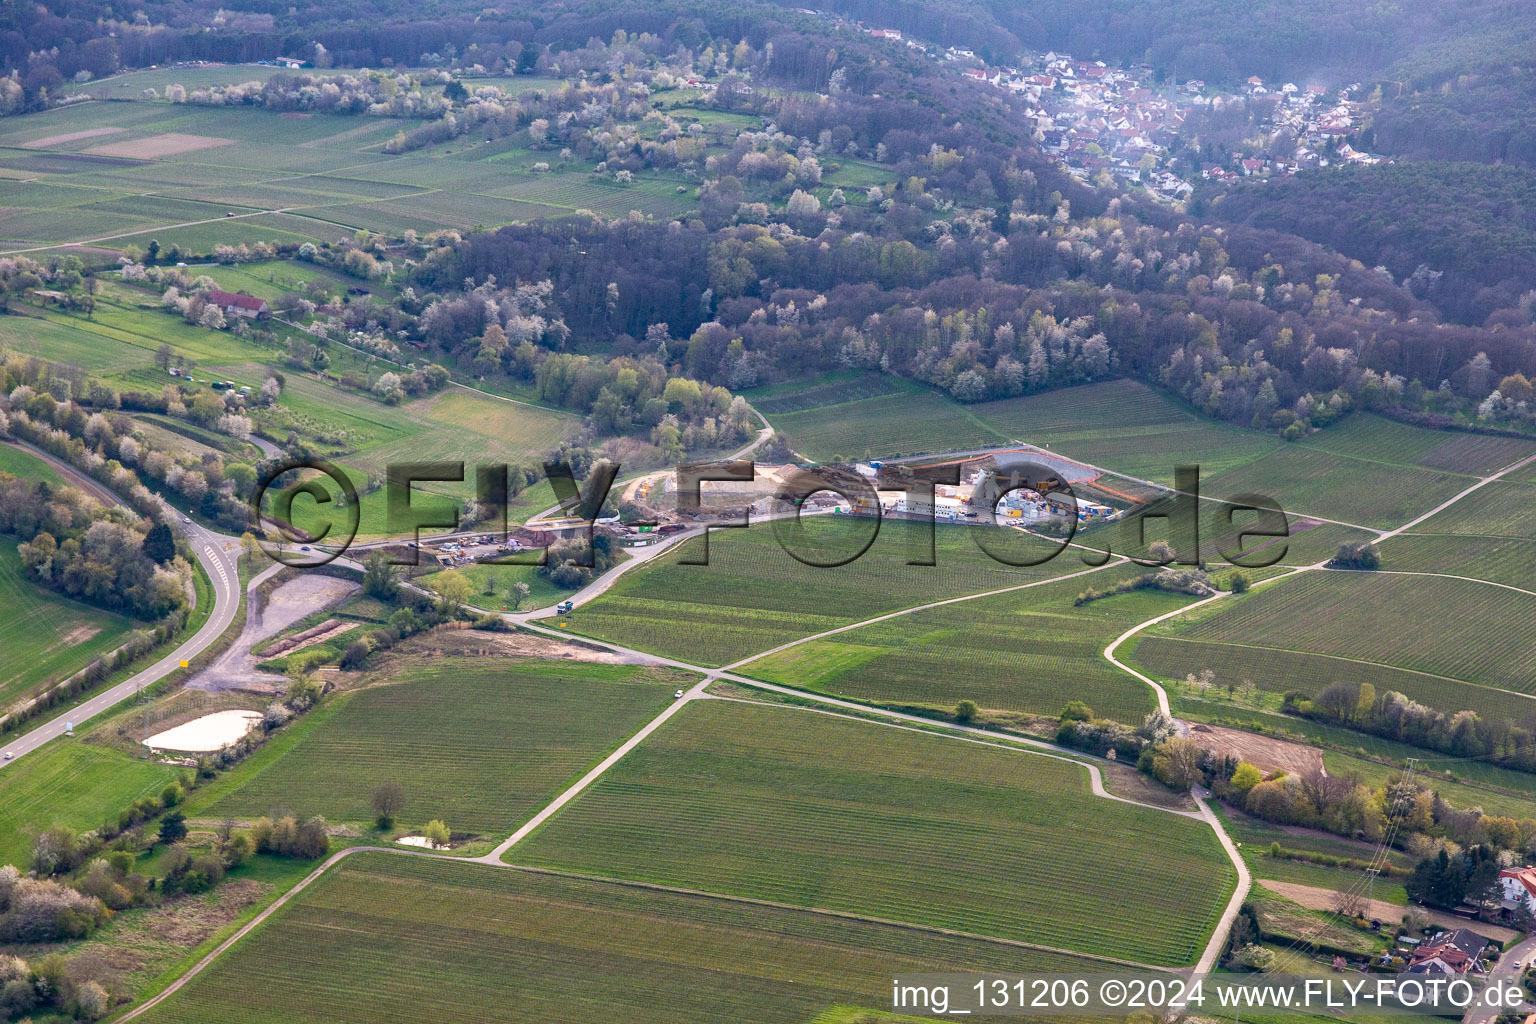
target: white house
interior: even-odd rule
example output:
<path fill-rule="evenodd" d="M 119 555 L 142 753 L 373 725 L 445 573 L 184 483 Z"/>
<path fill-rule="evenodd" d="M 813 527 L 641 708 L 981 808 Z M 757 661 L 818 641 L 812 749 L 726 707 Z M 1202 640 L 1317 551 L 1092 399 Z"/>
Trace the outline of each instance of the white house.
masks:
<path fill-rule="evenodd" d="M 1527 866 L 1519 868 L 1508 868 L 1500 871 L 1499 880 L 1505 901 L 1521 907 L 1536 915 L 1536 868 Z"/>

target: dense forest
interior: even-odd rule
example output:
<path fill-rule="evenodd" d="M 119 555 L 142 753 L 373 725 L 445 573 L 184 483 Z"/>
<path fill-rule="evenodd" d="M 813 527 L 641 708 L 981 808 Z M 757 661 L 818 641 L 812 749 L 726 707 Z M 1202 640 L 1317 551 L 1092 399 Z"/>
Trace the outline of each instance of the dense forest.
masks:
<path fill-rule="evenodd" d="M 1352 166 L 1302 172 L 1294 177 L 1208 188 L 1201 194 L 1211 216 L 1232 222 L 1299 235 L 1382 269 L 1418 297 L 1430 301 L 1447 316 L 1466 323 L 1484 323 L 1495 311 L 1527 307 L 1536 284 L 1536 170 L 1466 163 L 1408 162 L 1374 167 Z"/>

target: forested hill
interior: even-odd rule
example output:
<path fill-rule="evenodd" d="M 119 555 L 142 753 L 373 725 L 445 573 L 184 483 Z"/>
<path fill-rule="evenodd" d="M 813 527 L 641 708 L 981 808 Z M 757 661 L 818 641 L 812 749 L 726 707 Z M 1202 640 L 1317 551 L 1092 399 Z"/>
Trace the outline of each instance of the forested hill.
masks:
<path fill-rule="evenodd" d="M 1536 284 L 1536 172 L 1527 168 L 1466 163 L 1406 162 L 1378 167 L 1348 166 L 1301 173 L 1293 177 L 1248 183 L 1204 193 L 1211 216 L 1236 223 L 1298 235 L 1333 248 L 1370 266 L 1382 266 L 1418 296 L 1434 303 L 1445 315 L 1465 323 L 1482 323 L 1494 314 L 1520 305 Z"/>
<path fill-rule="evenodd" d="M 1040 0 L 1026 4 L 1010 0 L 831 0 L 827 7 L 871 25 L 889 26 L 949 45 L 970 46 L 983 56 L 1019 46 L 1042 51 L 1052 49 L 1113 63 L 1147 61 L 1161 74 L 1230 84 L 1255 74 L 1267 79 L 1324 80 L 1331 84 L 1372 78 L 1391 66 L 1394 80 L 1415 77 L 1417 69 L 1433 76 L 1446 66 L 1468 66 L 1474 53 L 1492 57 L 1494 65 L 1510 65 L 1501 55 L 1515 53 L 1530 16 L 1529 5 L 1518 0 L 1454 0 L 1444 3 L 1376 3 L 1369 0 L 1250 0 L 1239 6 L 1217 0 Z"/>

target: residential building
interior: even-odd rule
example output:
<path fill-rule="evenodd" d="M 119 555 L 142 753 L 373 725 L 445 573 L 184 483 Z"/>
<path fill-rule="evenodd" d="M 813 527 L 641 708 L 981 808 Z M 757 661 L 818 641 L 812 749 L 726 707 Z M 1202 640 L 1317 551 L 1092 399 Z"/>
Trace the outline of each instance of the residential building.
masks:
<path fill-rule="evenodd" d="M 265 300 L 241 293 L 232 293 L 219 290 L 213 290 L 205 294 L 205 302 L 216 306 L 227 316 L 238 316 L 246 318 L 255 318 L 269 316 L 271 312 L 269 305 Z"/>

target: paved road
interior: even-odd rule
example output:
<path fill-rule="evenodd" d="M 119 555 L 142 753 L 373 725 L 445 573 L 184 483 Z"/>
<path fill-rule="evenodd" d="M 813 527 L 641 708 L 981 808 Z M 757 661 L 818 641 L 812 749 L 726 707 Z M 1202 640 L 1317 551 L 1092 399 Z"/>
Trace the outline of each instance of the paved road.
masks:
<path fill-rule="evenodd" d="M 1529 965 L 1536 954 L 1536 936 L 1531 936 L 1504 952 L 1499 960 L 1487 977 L 1489 988 L 1495 981 L 1507 985 L 1515 982 L 1522 970 L 1514 965 L 1519 964 Z M 1499 1014 L 1497 1010 L 1474 1008 L 1467 1012 L 1463 1019 L 1463 1024 L 1490 1024 Z"/>
<path fill-rule="evenodd" d="M 65 734 L 65 723 L 81 724 L 156 682 L 210 646 L 233 621 L 239 602 L 237 561 L 242 549 L 236 539 L 212 532 L 194 523 L 177 523 L 177 527 L 208 576 L 214 592 L 214 608 L 209 617 L 195 635 L 155 662 L 123 682 L 97 694 L 69 711 L 5 742 L 0 750 L 11 755 L 11 760 L 0 760 L 0 770 L 53 739 Z M 23 444 L 29 450 L 81 485 L 93 484 L 93 494 L 114 504 L 125 505 L 115 494 L 100 487 L 72 467 L 45 452 Z"/>

